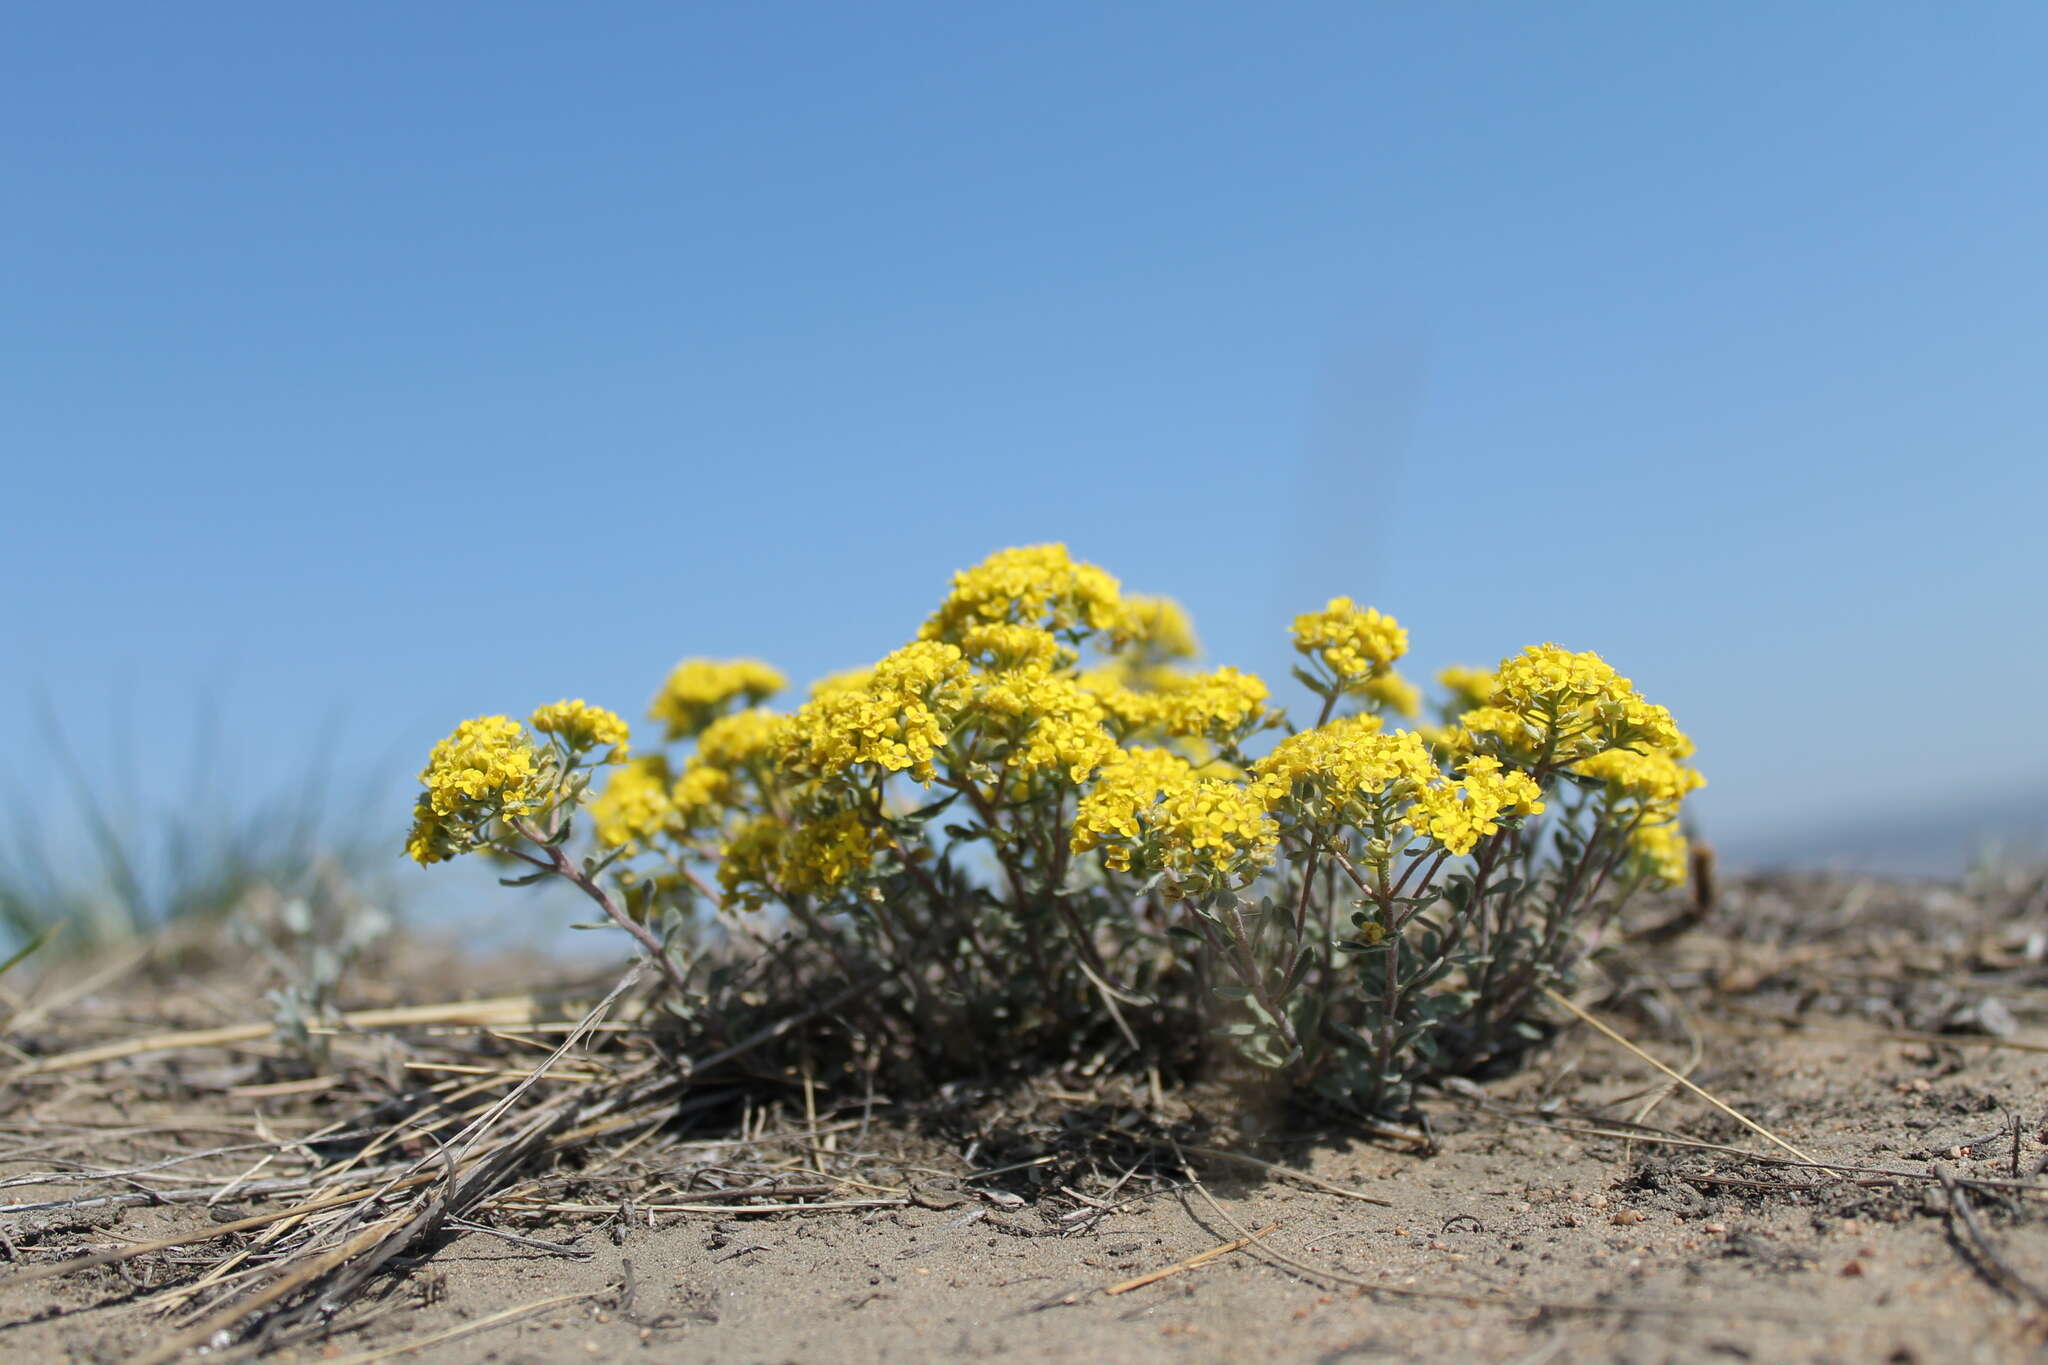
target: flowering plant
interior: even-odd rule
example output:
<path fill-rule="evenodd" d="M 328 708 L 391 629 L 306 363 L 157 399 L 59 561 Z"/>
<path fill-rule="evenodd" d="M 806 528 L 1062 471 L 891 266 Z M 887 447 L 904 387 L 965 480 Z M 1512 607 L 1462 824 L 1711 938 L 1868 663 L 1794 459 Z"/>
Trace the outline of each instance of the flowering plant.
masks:
<path fill-rule="evenodd" d="M 1435 724 L 1397 728 L 1422 714 L 1421 693 L 1395 670 L 1408 638 L 1394 619 L 1341 597 L 1293 622 L 1297 678 L 1318 701 L 1313 725 L 1294 727 L 1259 678 L 1229 667 L 1198 671 L 1190 622 L 1172 601 L 1126 595 L 1111 575 L 1051 545 L 1006 550 L 955 576 L 950 593 L 912 639 L 865 670 L 823 679 L 792 712 L 764 709 L 785 681 L 764 663 L 690 661 L 678 666 L 650 707 L 667 746 L 632 756 L 618 715 L 574 701 L 541 708 L 524 727 L 502 715 L 466 722 L 432 753 L 407 850 L 423 863 L 487 849 L 575 883 L 662 966 L 680 1008 L 701 1000 L 694 946 L 715 923 L 803 952 L 848 982 L 881 981 L 867 1001 L 881 1033 L 938 1066 L 1099 1046 L 1154 1064 L 1206 1030 L 1302 1087 L 1367 1110 L 1401 1103 L 1418 1077 L 1473 1068 L 1521 1045 L 1545 988 L 1562 981 L 1633 891 L 1686 877 L 1680 804 L 1702 781 L 1683 733 L 1599 656 L 1542 644 L 1504 660 L 1496 670 L 1447 669 Z M 591 849 L 570 856 L 581 825 Z"/>

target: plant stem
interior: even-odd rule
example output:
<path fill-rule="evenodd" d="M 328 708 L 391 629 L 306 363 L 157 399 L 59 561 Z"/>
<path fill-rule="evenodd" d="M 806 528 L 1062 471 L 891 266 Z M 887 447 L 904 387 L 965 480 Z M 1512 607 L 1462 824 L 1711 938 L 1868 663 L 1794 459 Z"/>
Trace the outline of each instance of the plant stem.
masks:
<path fill-rule="evenodd" d="M 1316 840 L 1311 836 L 1306 854 L 1300 891 L 1294 913 L 1294 924 L 1297 941 L 1305 935 L 1307 910 L 1311 897 L 1317 861 L 1318 847 Z M 1314 728 L 1319 729 L 1327 723 L 1340 693 L 1334 688 L 1325 697 Z"/>
<path fill-rule="evenodd" d="M 560 844 L 547 842 L 528 820 L 519 819 L 510 822 L 520 835 L 546 850 L 551 870 L 575 886 L 599 905 L 610 919 L 634 938 L 656 964 L 681 999 L 687 999 L 690 989 L 687 981 L 662 944 L 649 929 L 625 913 L 601 887 L 587 877 L 581 868 L 567 856 Z M 527 856 L 526 861 L 538 863 L 536 859 Z"/>

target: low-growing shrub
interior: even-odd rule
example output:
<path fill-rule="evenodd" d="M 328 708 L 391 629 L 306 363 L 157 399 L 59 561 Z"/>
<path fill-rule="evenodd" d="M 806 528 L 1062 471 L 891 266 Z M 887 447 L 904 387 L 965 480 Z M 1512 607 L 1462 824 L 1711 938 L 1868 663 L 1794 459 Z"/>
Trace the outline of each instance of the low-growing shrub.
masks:
<path fill-rule="evenodd" d="M 1633 891 L 1686 876 L 1679 806 L 1700 783 L 1683 733 L 1598 656 L 1540 644 L 1493 670 L 1447 669 L 1435 724 L 1395 725 L 1422 715 L 1421 693 L 1395 670 L 1407 633 L 1391 618 L 1342 598 L 1293 622 L 1297 679 L 1316 700 L 1313 723 L 1297 729 L 1256 676 L 1228 667 L 1196 672 L 1188 618 L 1170 600 L 1125 596 L 1112 576 L 1052 545 L 1007 550 L 964 572 L 915 638 L 863 671 L 823 679 L 792 713 L 763 709 L 785 680 L 764 663 L 685 661 L 652 703 L 662 745 L 634 754 L 618 715 L 577 701 L 465 722 L 432 753 L 407 850 L 426 864 L 481 849 L 575 883 L 660 964 L 679 1013 L 698 1011 L 733 955 L 705 953 L 706 931 L 717 924 L 797 947 L 848 984 L 877 982 L 864 1004 L 899 1049 L 928 1066 L 959 1068 L 1075 1052 L 1108 1029 L 1141 1064 L 1186 1060 L 1211 1036 L 1295 1086 L 1358 1109 L 1398 1109 L 1419 1077 L 1476 1069 L 1525 1045 L 1545 989 L 1564 981 Z"/>

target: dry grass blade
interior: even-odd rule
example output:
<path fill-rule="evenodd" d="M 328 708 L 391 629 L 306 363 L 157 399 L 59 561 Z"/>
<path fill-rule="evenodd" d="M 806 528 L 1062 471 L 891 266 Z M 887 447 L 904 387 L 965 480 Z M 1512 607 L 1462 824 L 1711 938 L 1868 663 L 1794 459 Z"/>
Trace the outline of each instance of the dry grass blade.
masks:
<path fill-rule="evenodd" d="M 572 1303 L 594 1300 L 618 1291 L 616 1284 L 602 1290 L 553 1296 L 501 1311 L 480 1319 L 438 1332 L 416 1340 L 385 1348 L 338 1357 L 326 1365 L 367 1365 L 432 1348 L 460 1338 L 514 1322 L 548 1309 Z"/>
<path fill-rule="evenodd" d="M 169 1050 L 214 1047 L 265 1040 L 275 1035 L 275 1025 L 265 1023 L 168 1032 L 127 1039 L 42 1058 L 10 1070 L 0 1079 L 9 1080 L 83 1068 L 104 1062 Z M 460 1023 L 481 1025 L 528 1024 L 538 1017 L 538 1001 L 524 996 L 352 1012 L 342 1016 L 343 1025 L 357 1031 L 435 1023 Z"/>
<path fill-rule="evenodd" d="M 641 977 L 637 966 L 586 1017 L 583 1025 L 537 1065 L 523 1082 L 471 1123 L 455 1140 L 405 1173 L 352 1200 L 353 1212 L 341 1220 L 340 1227 L 369 1218 L 381 1199 L 406 1184 L 433 1179 L 422 1167 L 437 1164 L 446 1175 L 416 1196 L 409 1207 L 376 1218 L 337 1247 L 323 1247 L 327 1233 L 317 1231 L 260 1273 L 275 1277 L 269 1285 L 243 1298 L 232 1293 L 183 1331 L 173 1335 L 137 1365 L 159 1365 L 223 1332 L 258 1321 L 259 1315 L 297 1294 L 311 1290 L 296 1307 L 273 1313 L 256 1328 L 259 1343 L 312 1314 L 330 1313 L 389 1261 L 437 1229 L 449 1213 L 470 1207 L 575 1113 L 565 1100 L 547 1102 L 514 1136 L 483 1152 L 478 1149 L 498 1121 Z"/>
<path fill-rule="evenodd" d="M 1114 1296 L 1129 1292 L 1191 1269 L 1197 1268 L 1228 1254 L 1244 1249 L 1253 1244 L 1254 1237 L 1264 1237 L 1278 1230 L 1280 1224 L 1275 1222 L 1252 1234 L 1219 1245 L 1160 1269 L 1107 1288 L 1104 1293 Z"/>
<path fill-rule="evenodd" d="M 1726 1103 L 1632 1042 L 1559 992 L 1545 987 L 1546 997 L 1675 1082 L 1800 1160 L 1818 1166 L 1814 1158 Z"/>
<path fill-rule="evenodd" d="M 10 1278 L 15 1284 L 58 1276 L 125 1261 L 177 1247 L 192 1245 L 223 1236 L 261 1228 L 314 1213 L 356 1204 L 364 1197 L 357 1192 L 312 1201 L 289 1208 L 209 1226 L 174 1237 L 139 1243 L 24 1271 Z M 407 1186 L 432 1178 L 420 1175 L 405 1182 Z"/>

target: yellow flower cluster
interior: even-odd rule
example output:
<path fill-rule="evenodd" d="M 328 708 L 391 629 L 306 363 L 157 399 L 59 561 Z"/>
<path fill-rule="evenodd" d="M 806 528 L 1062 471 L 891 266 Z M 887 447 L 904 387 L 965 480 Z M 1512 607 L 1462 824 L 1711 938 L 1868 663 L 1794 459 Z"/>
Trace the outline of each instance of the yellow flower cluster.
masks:
<path fill-rule="evenodd" d="M 1190 618 L 1178 603 L 1168 597 L 1134 595 L 1125 598 L 1120 636 L 1127 651 L 1155 662 L 1194 658 L 1200 651 Z"/>
<path fill-rule="evenodd" d="M 1705 776 L 1683 764 L 1668 751 L 1654 749 L 1641 752 L 1623 749 L 1611 749 L 1580 761 L 1574 767 L 1575 772 L 1606 782 L 1613 794 L 1662 809 L 1673 809 L 1691 792 L 1706 785 Z"/>
<path fill-rule="evenodd" d="M 688 830 L 712 829 L 718 825 L 733 794 L 734 780 L 730 772 L 693 757 L 673 786 L 671 798 L 681 827 Z"/>
<path fill-rule="evenodd" d="M 543 706 L 532 712 L 529 723 L 539 733 L 559 736 L 566 747 L 578 753 L 609 745 L 615 750 L 610 761 L 622 760 L 629 733 L 627 724 L 614 712 L 587 704 L 580 698 Z"/>
<path fill-rule="evenodd" d="M 1445 667 L 1437 676 L 1437 681 L 1450 693 L 1456 709 L 1463 710 L 1489 705 L 1497 683 L 1496 677 L 1491 671 L 1458 665 Z"/>
<path fill-rule="evenodd" d="M 1447 733 L 1445 747 L 1448 752 L 1458 754 L 1475 752 L 1482 740 L 1489 741 L 1497 751 L 1522 764 L 1534 764 L 1540 755 L 1547 730 L 1544 725 L 1533 722 L 1520 712 L 1503 707 L 1487 705 L 1467 710 L 1458 716 L 1457 725 Z"/>
<path fill-rule="evenodd" d="M 1574 772 L 1603 782 L 1611 817 L 1631 822 L 1630 847 L 1637 867 L 1655 881 L 1665 885 L 1682 885 L 1689 872 L 1689 849 L 1678 823 L 1678 812 L 1687 795 L 1707 784 L 1704 776 L 1681 761 L 1694 751 L 1691 740 L 1673 728 L 1668 747 L 1612 748 L 1573 764 Z"/>
<path fill-rule="evenodd" d="M 670 827 L 678 814 L 671 792 L 669 768 L 666 758 L 656 755 L 630 761 L 611 773 L 602 791 L 591 800 L 588 807 L 597 843 L 607 848 L 644 845 Z"/>
<path fill-rule="evenodd" d="M 1267 721 L 1264 703 L 1270 694 L 1266 683 L 1258 677 L 1226 665 L 1213 671 L 1177 679 L 1155 694 L 1159 726 L 1175 737 L 1207 737 L 1222 740 L 1234 739 Z"/>
<path fill-rule="evenodd" d="M 677 664 L 650 706 L 650 718 L 664 723 L 671 740 L 695 735 L 737 700 L 751 707 L 780 691 L 787 685 L 784 676 L 770 665 L 754 660 L 723 661 L 690 659 Z"/>
<path fill-rule="evenodd" d="M 813 700 L 834 692 L 858 690 L 866 687 L 873 677 L 873 668 L 859 668 L 839 671 L 824 676 L 811 683 L 807 696 Z"/>
<path fill-rule="evenodd" d="M 1121 750 L 1099 773 L 1095 786 L 1078 802 L 1071 845 L 1076 854 L 1104 846 L 1107 866 L 1120 871 L 1130 870 L 1133 848 L 1143 835 L 1138 816 L 1167 794 L 1188 789 L 1198 780 L 1194 767 L 1183 757 L 1158 747 L 1137 747 Z"/>
<path fill-rule="evenodd" d="M 1007 732 L 1007 758 L 1015 774 L 1062 771 L 1077 785 L 1117 752 L 1117 743 L 1103 725 L 1107 714 L 1101 700 L 1074 676 L 1029 666 L 990 674 L 976 692 L 972 707 L 977 714 L 998 721 L 991 729 Z"/>
<path fill-rule="evenodd" d="M 703 763 L 726 769 L 737 769 L 770 757 L 789 729 L 791 718 L 760 708 L 750 708 L 720 718 L 709 724 L 697 737 L 696 758 Z"/>
<path fill-rule="evenodd" d="M 1665 886 L 1681 886 L 1689 876 L 1690 847 L 1675 818 L 1636 825 L 1631 835 L 1631 850 L 1640 868 L 1654 881 Z"/>
<path fill-rule="evenodd" d="M 1384 670 L 1407 651 L 1407 633 L 1394 619 L 1372 608 L 1359 608 L 1348 596 L 1331 599 L 1325 611 L 1297 616 L 1292 627 L 1296 650 L 1320 661 L 1343 687 L 1353 687 Z"/>
<path fill-rule="evenodd" d="M 874 837 L 870 823 L 857 812 L 845 810 L 807 820 L 789 830 L 771 816 L 759 816 L 737 829 L 722 851 L 718 877 L 728 904 L 758 910 L 769 897 L 806 897 L 826 895 L 851 883 L 873 863 Z"/>
<path fill-rule="evenodd" d="M 463 721 L 452 735 L 436 744 L 420 776 L 431 808 L 438 815 L 466 814 L 484 807 L 515 807 L 531 794 L 538 767 L 536 754 L 524 727 L 507 716 L 497 715 Z"/>
<path fill-rule="evenodd" d="M 784 829 L 780 821 L 770 815 L 759 815 L 739 826 L 722 846 L 717 874 L 725 905 L 758 911 L 776 891 L 776 876 L 784 840 Z"/>
<path fill-rule="evenodd" d="M 1253 766 L 1253 781 L 1271 808 L 1287 807 L 1308 820 L 1340 820 L 1362 800 L 1396 789 L 1395 795 L 1411 792 L 1438 776 L 1439 770 L 1420 736 L 1408 731 L 1381 733 L 1382 721 L 1375 715 L 1342 717 L 1285 739 Z"/>
<path fill-rule="evenodd" d="M 978 666 L 991 671 L 1014 670 L 1050 670 L 1071 659 L 1054 634 L 1036 625 L 990 624 L 971 627 L 962 632 L 959 643 L 964 656 Z"/>
<path fill-rule="evenodd" d="M 1482 755 L 1468 760 L 1456 782 L 1433 782 L 1420 790 L 1407 820 L 1413 830 L 1430 838 L 1455 856 L 1470 854 L 1480 838 L 1498 832 L 1500 817 L 1536 815 L 1544 809 L 1540 788 L 1528 774 L 1513 770 L 1503 771 L 1498 759 Z"/>
<path fill-rule="evenodd" d="M 1202 778 L 1185 788 L 1164 795 L 1157 819 L 1162 865 L 1188 882 L 1215 886 L 1270 859 L 1278 840 L 1278 829 L 1259 796 L 1239 783 L 1219 778 Z"/>
<path fill-rule="evenodd" d="M 1165 870 L 1176 879 L 1168 895 L 1220 886 L 1247 876 L 1273 854 L 1279 833 L 1258 793 L 1228 779 L 1201 777 L 1187 760 L 1163 748 L 1139 747 L 1121 751 L 1104 767 L 1093 789 L 1078 804 L 1072 841 L 1076 854 L 1102 848 L 1105 864 L 1114 870 Z"/>
<path fill-rule="evenodd" d="M 909 771 L 917 781 L 929 784 L 936 775 L 934 760 L 946 742 L 952 721 L 967 698 L 970 670 L 957 645 L 926 640 L 907 645 L 881 660 L 864 684 L 826 692 L 800 707 L 780 741 L 778 756 L 808 776 L 837 776 L 859 765 L 871 765 L 889 772 Z"/>
<path fill-rule="evenodd" d="M 501 814 L 516 815 L 530 808 L 540 797 L 541 762 L 523 725 L 499 714 L 465 721 L 447 738 L 437 743 L 419 777 L 425 789 L 416 802 L 414 823 L 406 844 L 407 854 L 423 865 L 443 861 L 467 849 L 485 822 Z"/>
<path fill-rule="evenodd" d="M 1366 697 L 1384 709 L 1406 718 L 1413 718 L 1421 715 L 1422 697 L 1420 690 L 1400 673 L 1390 669 L 1368 679 L 1359 690 Z"/>
<path fill-rule="evenodd" d="M 1125 613 L 1117 580 L 1096 566 L 1074 561 L 1063 544 L 1049 544 L 1001 550 L 975 567 L 955 573 L 949 597 L 921 630 L 921 639 L 959 642 L 965 631 L 974 626 L 995 623 L 1032 625 L 1071 634 L 1099 631 L 1113 634 L 1125 628 Z"/>
<path fill-rule="evenodd" d="M 1490 705 L 1512 711 L 1533 727 L 1551 734 L 1557 756 L 1564 758 L 1639 741 L 1654 748 L 1673 749 L 1684 742 L 1667 709 L 1646 703 L 1628 678 L 1621 676 L 1596 653 L 1567 651 L 1553 643 L 1527 648 L 1518 656 L 1502 661 Z"/>
<path fill-rule="evenodd" d="M 1411 731 L 1382 732 L 1377 716 L 1344 717 L 1285 740 L 1253 768 L 1254 788 L 1273 810 L 1306 824 L 1354 823 L 1379 827 L 1402 823 L 1456 855 L 1468 854 L 1482 836 L 1497 832 L 1502 817 L 1541 812 L 1541 790 L 1528 774 L 1504 768 L 1496 758 L 1481 755 L 1468 760 L 1456 781 L 1446 779 L 1423 736 Z"/>
<path fill-rule="evenodd" d="M 1104 697 L 1104 703 L 1130 732 L 1155 732 L 1178 738 L 1207 737 L 1224 743 L 1238 740 L 1270 719 L 1263 704 L 1270 694 L 1261 678 L 1227 666 L 1199 675 L 1155 670 L 1150 680 L 1153 691 L 1119 688 Z"/>

